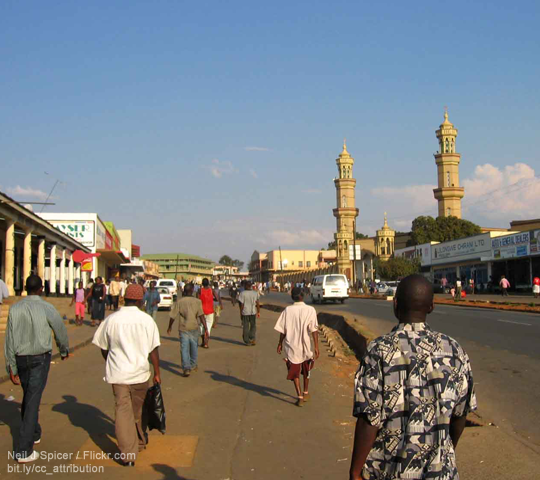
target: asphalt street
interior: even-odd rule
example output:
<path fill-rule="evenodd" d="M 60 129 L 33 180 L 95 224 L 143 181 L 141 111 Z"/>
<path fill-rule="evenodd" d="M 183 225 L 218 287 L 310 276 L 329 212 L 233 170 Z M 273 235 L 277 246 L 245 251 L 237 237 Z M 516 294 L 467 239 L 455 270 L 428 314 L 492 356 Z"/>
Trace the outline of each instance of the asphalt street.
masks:
<path fill-rule="evenodd" d="M 537 427 L 540 423 L 540 411 L 537 400 L 540 396 L 540 315 L 494 310 L 444 305 L 435 305 L 435 309 L 427 320 L 433 329 L 449 335 L 457 340 L 467 352 L 471 360 L 479 404 L 479 413 L 486 424 L 493 423 L 509 435 L 524 443 L 532 451 L 540 454 L 540 433 Z M 349 299 L 346 303 L 314 305 L 318 311 L 333 312 L 342 312 L 357 320 L 372 337 L 389 332 L 397 322 L 393 313 L 393 305 L 391 301 L 365 299 Z M 283 293 L 272 292 L 262 297 L 262 303 L 288 304 L 292 301 L 289 296 Z"/>

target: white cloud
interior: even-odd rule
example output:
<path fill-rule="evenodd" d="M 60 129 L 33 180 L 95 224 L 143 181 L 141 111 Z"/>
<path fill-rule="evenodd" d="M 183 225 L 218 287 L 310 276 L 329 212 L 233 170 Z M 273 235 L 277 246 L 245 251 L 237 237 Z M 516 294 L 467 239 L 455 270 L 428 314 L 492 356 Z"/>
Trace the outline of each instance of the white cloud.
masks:
<path fill-rule="evenodd" d="M 308 194 L 321 194 L 322 192 L 321 190 L 317 189 L 309 188 L 311 189 L 307 189 L 301 190 L 301 193 Z"/>
<path fill-rule="evenodd" d="M 220 178 L 224 175 L 238 172 L 238 170 L 234 168 L 232 162 L 228 161 L 221 161 L 217 159 L 213 159 L 210 165 L 204 165 L 203 168 L 209 171 L 216 178 Z"/>
<path fill-rule="evenodd" d="M 512 165 L 508 165 L 500 168 L 490 164 L 480 165 L 476 167 L 472 176 L 462 180 L 462 185 L 465 189 L 465 196 L 462 203 L 463 217 L 480 223 L 490 220 L 502 225 L 513 219 L 533 218 L 538 216 L 538 200 L 540 196 L 540 178 L 532 167 L 524 163 L 519 162 Z M 391 212 L 389 222 L 394 217 L 393 226 L 400 228 L 410 225 L 412 219 L 419 215 L 437 215 L 437 202 L 434 198 L 433 191 L 436 185 L 408 185 L 400 187 L 384 187 L 371 189 L 371 194 L 383 199 L 384 207 Z"/>
<path fill-rule="evenodd" d="M 465 197 L 463 201 L 464 211 L 471 215 L 483 216 L 489 219 L 498 220 L 504 220 L 524 218 L 530 218 L 538 215 L 538 200 L 540 196 L 540 177 L 536 176 L 534 169 L 525 163 L 516 163 L 512 165 L 508 165 L 502 168 L 487 164 L 477 166 L 472 177 L 462 181 L 465 188 Z"/>
<path fill-rule="evenodd" d="M 317 230 L 297 230 L 292 229 L 288 230 L 274 230 L 269 232 L 266 243 L 272 245 L 274 249 L 276 246 L 297 247 L 315 247 L 318 249 L 326 245 L 330 241 L 332 240 L 334 232 Z"/>
<path fill-rule="evenodd" d="M 252 177 L 256 179 L 258 178 L 258 175 L 254 169 L 250 169 L 249 172 Z"/>
<path fill-rule="evenodd" d="M 415 211 L 426 212 L 431 211 L 436 204 L 433 194 L 433 189 L 437 187 L 434 185 L 422 184 L 424 185 L 411 185 L 400 187 L 385 187 L 375 188 L 371 190 L 372 195 L 388 199 L 388 203 L 392 204 L 398 201 L 400 206 L 406 205 L 408 211 Z M 402 207 L 399 212 L 403 211 Z"/>
<path fill-rule="evenodd" d="M 252 151 L 265 152 L 269 151 L 272 149 L 265 147 L 251 146 L 247 146 L 243 149 L 247 151 Z"/>
<path fill-rule="evenodd" d="M 40 190 L 29 187 L 21 187 L 19 184 L 15 187 L 8 187 L 6 191 L 10 195 L 16 197 L 25 197 L 26 199 L 31 198 L 39 200 L 45 200 L 49 194 Z"/>

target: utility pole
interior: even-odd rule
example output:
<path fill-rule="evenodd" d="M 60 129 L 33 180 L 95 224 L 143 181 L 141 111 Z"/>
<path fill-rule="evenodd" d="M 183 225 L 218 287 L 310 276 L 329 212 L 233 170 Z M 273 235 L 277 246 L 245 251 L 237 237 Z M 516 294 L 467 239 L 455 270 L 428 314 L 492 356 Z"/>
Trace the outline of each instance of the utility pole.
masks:
<path fill-rule="evenodd" d="M 358 294 L 358 290 L 356 278 L 356 218 L 353 218 L 353 273 L 353 284 L 356 291 Z"/>
<path fill-rule="evenodd" d="M 282 253 L 280 245 L 279 248 L 280 258 L 280 262 L 281 280 L 281 287 L 282 289 L 284 284 L 283 273 L 283 268 Z"/>

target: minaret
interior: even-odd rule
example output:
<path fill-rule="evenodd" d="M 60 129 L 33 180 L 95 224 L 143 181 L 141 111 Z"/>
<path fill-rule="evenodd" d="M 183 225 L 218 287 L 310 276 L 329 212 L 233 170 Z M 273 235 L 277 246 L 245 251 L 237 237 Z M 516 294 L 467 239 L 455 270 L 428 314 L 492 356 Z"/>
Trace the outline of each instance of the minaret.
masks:
<path fill-rule="evenodd" d="M 338 267 L 339 273 L 345 274 L 350 280 L 352 277 L 352 264 L 349 255 L 349 246 L 353 244 L 354 239 L 355 219 L 358 215 L 358 210 L 355 206 L 355 189 L 356 181 L 353 177 L 353 168 L 354 160 L 347 151 L 345 139 L 343 149 L 336 161 L 338 172 L 338 177 L 334 179 L 336 188 L 337 208 L 333 209 L 333 213 L 336 218 L 337 224 L 337 232 L 335 235 Z"/>
<path fill-rule="evenodd" d="M 376 231 L 376 254 L 382 261 L 386 261 L 391 258 L 394 252 L 395 238 L 396 232 L 388 226 L 387 217 L 386 211 L 384 214 L 384 224 L 382 229 Z"/>
<path fill-rule="evenodd" d="M 434 156 L 436 160 L 438 175 L 438 188 L 434 190 L 434 196 L 438 201 L 438 217 L 454 216 L 461 219 L 461 200 L 464 195 L 464 188 L 459 186 L 459 166 L 461 154 L 456 153 L 455 143 L 458 131 L 448 119 L 448 113 L 445 108 L 444 120 L 436 134 L 439 141 L 439 151 Z"/>

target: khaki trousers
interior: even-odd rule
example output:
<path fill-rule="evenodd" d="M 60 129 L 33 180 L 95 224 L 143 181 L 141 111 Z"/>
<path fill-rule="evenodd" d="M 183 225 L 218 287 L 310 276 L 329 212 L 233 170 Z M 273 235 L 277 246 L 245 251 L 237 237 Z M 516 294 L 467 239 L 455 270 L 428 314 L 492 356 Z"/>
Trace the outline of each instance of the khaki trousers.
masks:
<path fill-rule="evenodd" d="M 115 384 L 112 385 L 115 401 L 115 431 L 118 443 L 118 446 L 124 462 L 134 462 L 139 452 L 145 448 L 146 444 L 146 425 L 143 425 L 142 418 L 142 410 L 148 387 L 148 381 L 142 383 L 129 385 Z"/>

